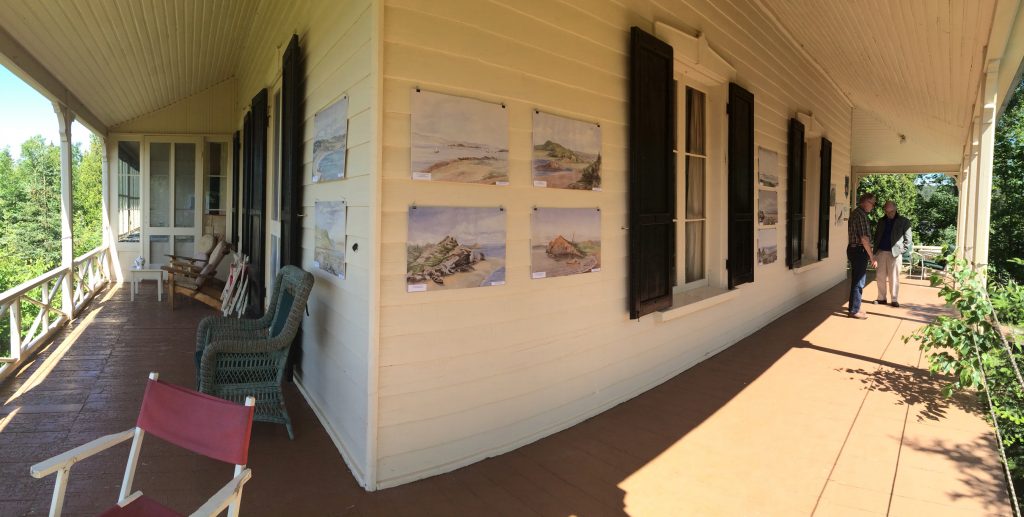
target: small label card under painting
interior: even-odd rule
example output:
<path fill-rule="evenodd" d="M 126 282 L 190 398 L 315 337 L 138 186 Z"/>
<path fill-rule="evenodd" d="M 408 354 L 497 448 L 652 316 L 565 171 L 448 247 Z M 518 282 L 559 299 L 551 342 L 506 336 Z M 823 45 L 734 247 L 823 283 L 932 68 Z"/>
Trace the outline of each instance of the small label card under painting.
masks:
<path fill-rule="evenodd" d="M 598 124 L 563 117 L 535 110 L 533 120 L 533 147 L 531 163 L 534 187 L 586 190 L 601 190 L 601 129 Z"/>
<path fill-rule="evenodd" d="M 407 292 L 418 292 L 505 285 L 506 229 L 504 209 L 499 207 L 482 207 L 411 206 L 408 211 L 407 264 Z"/>
<path fill-rule="evenodd" d="M 342 179 L 345 175 L 347 158 L 348 104 L 348 97 L 344 96 L 332 105 L 315 114 L 314 119 L 313 169 L 312 176 L 313 183 Z"/>
<path fill-rule="evenodd" d="M 596 208 L 544 208 L 538 207 L 533 209 L 531 233 L 531 278 L 537 279 L 571 275 L 600 271 L 601 261 L 600 210 Z"/>
<path fill-rule="evenodd" d="M 315 237 L 313 266 L 341 279 L 345 279 L 346 249 L 347 242 L 346 227 L 347 208 L 345 201 L 334 201 L 326 202 L 316 201 L 315 206 Z"/>
<path fill-rule="evenodd" d="M 497 185 L 508 185 L 509 179 L 508 148 L 509 136 L 508 111 L 504 105 L 463 97 L 421 90 L 417 88 L 412 92 L 411 137 L 411 171 L 413 180 L 441 181 Z"/>

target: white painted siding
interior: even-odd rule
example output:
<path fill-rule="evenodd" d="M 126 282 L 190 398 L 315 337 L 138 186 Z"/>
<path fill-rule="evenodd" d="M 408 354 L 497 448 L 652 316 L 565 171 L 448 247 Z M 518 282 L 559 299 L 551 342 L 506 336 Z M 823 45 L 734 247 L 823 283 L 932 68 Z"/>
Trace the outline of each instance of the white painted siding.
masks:
<path fill-rule="evenodd" d="M 780 261 L 756 269 L 756 283 L 741 286 L 741 297 L 665 323 L 650 315 L 635 323 L 627 315 L 627 200 L 628 30 L 634 24 L 652 33 L 655 20 L 688 32 L 700 31 L 737 72 L 737 82 L 754 93 L 756 101 L 756 145 L 778 150 L 783 184 L 779 189 L 780 211 L 784 218 L 787 120 L 798 111 L 812 112 L 833 144 L 833 180 L 840 188 L 849 169 L 851 112 L 848 102 L 765 21 L 759 9 L 749 0 L 687 1 L 519 0 L 515 2 L 386 0 L 384 11 L 384 107 L 381 230 L 380 372 L 377 485 L 384 488 L 449 470 L 504 452 L 576 423 L 648 389 L 731 344 L 845 278 L 845 226 L 833 227 L 829 260 L 797 275 L 786 268 L 780 255 L 785 231 L 779 230 Z M 411 181 L 410 176 L 410 95 L 415 86 L 509 105 L 511 186 L 497 187 Z M 409 295 L 404 288 L 407 207 L 414 202 L 421 205 L 505 206 L 507 211 L 507 286 Z M 529 161 L 534 108 L 601 123 L 603 135 L 603 193 L 532 188 Z M 602 273 L 543 280 L 529 279 L 530 210 L 531 206 L 602 207 Z"/>
<path fill-rule="evenodd" d="M 371 264 L 375 262 L 373 237 L 376 203 L 376 115 L 373 107 L 377 102 L 376 45 L 373 39 L 377 22 L 372 0 L 281 2 L 265 0 L 258 4 L 238 74 L 237 110 L 233 119 L 238 126 L 252 98 L 261 88 L 270 88 L 280 76 L 281 56 L 293 32 L 299 35 L 305 70 L 303 177 L 303 267 L 316 277 L 304 327 L 303 357 L 300 376 L 301 389 L 342 452 L 356 477 L 362 482 L 367 473 L 369 404 L 367 397 L 371 310 Z M 346 180 L 312 184 L 311 167 L 314 114 L 345 94 L 349 96 L 348 160 Z M 348 206 L 348 229 L 347 278 L 340 280 L 313 268 L 314 202 L 345 199 Z M 357 243 L 359 251 L 350 250 Z"/>
<path fill-rule="evenodd" d="M 234 107 L 236 102 L 235 79 L 228 79 L 205 90 L 154 111 L 126 121 L 110 128 L 111 133 L 160 134 L 230 134 L 234 132 Z"/>

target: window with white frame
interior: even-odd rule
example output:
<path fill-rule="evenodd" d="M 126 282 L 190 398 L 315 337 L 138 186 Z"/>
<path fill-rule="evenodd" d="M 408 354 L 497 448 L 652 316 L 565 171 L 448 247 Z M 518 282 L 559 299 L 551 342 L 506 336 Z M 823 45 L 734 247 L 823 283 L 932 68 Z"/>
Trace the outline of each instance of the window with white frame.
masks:
<path fill-rule="evenodd" d="M 725 285 L 724 252 L 721 248 L 725 242 L 725 186 L 724 135 L 720 134 L 725 128 L 725 86 L 693 80 L 683 74 L 677 75 L 677 151 L 676 292 L 706 287 L 721 287 Z"/>

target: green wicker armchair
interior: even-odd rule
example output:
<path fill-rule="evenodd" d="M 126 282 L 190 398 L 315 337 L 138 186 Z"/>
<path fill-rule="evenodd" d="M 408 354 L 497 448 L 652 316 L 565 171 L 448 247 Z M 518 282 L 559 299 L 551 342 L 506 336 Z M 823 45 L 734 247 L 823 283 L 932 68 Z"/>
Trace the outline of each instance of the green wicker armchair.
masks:
<path fill-rule="evenodd" d="M 299 329 L 313 282 L 313 275 L 295 266 L 286 266 L 278 273 L 268 309 L 263 317 L 258 319 L 242 319 L 214 316 L 203 319 L 198 326 L 196 355 L 198 391 L 233 401 L 243 401 L 248 394 L 256 397 L 255 420 L 285 424 L 289 437 L 293 438 L 292 425 L 284 404 L 281 385 L 290 346 Z"/>

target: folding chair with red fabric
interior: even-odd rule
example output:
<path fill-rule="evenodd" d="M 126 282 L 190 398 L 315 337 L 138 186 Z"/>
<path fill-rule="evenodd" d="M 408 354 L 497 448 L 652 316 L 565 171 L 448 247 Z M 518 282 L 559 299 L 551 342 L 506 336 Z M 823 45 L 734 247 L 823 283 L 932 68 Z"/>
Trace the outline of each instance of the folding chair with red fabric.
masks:
<path fill-rule="evenodd" d="M 132 438 L 132 444 L 117 504 L 104 512 L 102 516 L 138 515 L 153 516 L 178 515 L 174 511 L 143 495 L 141 491 L 131 492 L 144 434 L 150 433 L 184 449 L 235 465 L 234 478 L 207 500 L 192 516 L 217 516 L 227 507 L 230 516 L 238 516 L 243 486 L 251 478 L 251 470 L 246 467 L 251 428 L 253 420 L 255 399 L 248 396 L 243 405 L 159 381 L 157 373 L 150 373 L 136 427 L 125 431 L 100 438 L 35 465 L 29 470 L 35 479 L 57 473 L 50 513 L 51 517 L 61 515 L 70 470 L 74 463 Z"/>

